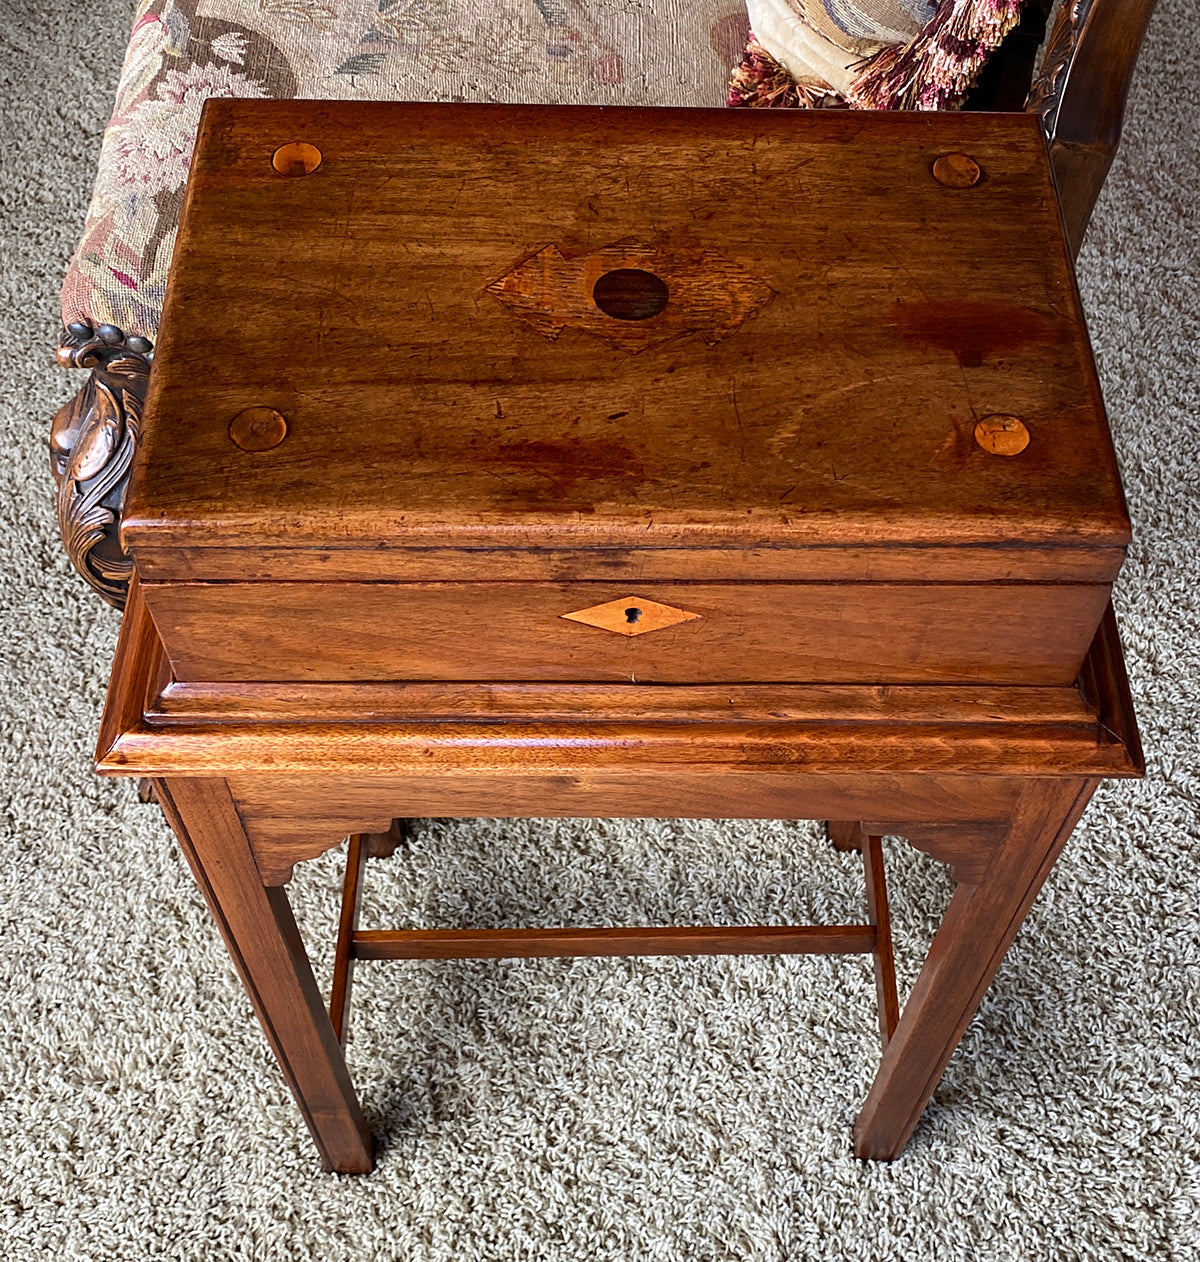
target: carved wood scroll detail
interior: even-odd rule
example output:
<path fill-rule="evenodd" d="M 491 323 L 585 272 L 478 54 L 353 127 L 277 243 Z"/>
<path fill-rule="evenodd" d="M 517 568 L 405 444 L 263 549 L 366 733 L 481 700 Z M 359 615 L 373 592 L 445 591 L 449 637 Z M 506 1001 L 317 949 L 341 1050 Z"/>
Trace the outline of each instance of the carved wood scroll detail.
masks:
<path fill-rule="evenodd" d="M 363 835 L 369 859 L 388 858 L 408 844 L 407 820 L 401 819 L 385 820 L 373 819 L 366 828 L 357 828 L 349 820 L 323 819 L 308 821 L 247 818 L 243 815 L 243 822 L 255 860 L 264 884 L 268 886 L 282 886 L 291 882 L 296 864 L 312 860 L 337 847 L 349 836 L 357 832 Z"/>
<path fill-rule="evenodd" d="M 1157 0 L 1064 0 L 1049 38 L 1043 63 L 1026 101 L 1026 109 L 1039 115 L 1048 142 L 1069 240 L 1073 250 L 1077 251 L 1119 143 L 1126 101 L 1140 46 Z"/>
<path fill-rule="evenodd" d="M 134 566 L 119 537 L 121 511 L 140 428 L 151 363 L 150 343 L 142 338 L 125 339 L 120 331 L 105 325 L 97 331 L 83 325 L 72 325 L 62 333 L 57 357 L 61 366 L 91 369 L 88 380 L 72 400 L 59 409 L 53 421 L 50 438 L 51 469 L 57 485 L 57 513 L 60 530 L 70 560 L 90 586 L 116 608 L 124 607 Z"/>
<path fill-rule="evenodd" d="M 1054 122 L 1065 81 L 1065 75 L 1074 51 L 1083 17 L 1091 6 L 1092 0 L 1064 0 L 1046 43 L 1045 52 L 1040 70 L 1034 80 L 1026 102 L 1026 110 L 1040 114 L 1047 137 L 1053 137 Z"/>
<path fill-rule="evenodd" d="M 377 819 L 362 827 L 355 827 L 349 819 L 293 820 L 242 817 L 255 859 L 265 885 L 284 885 L 291 881 L 295 864 L 311 860 L 340 845 L 354 831 L 367 834 L 369 857 L 387 857 L 406 842 L 405 821 L 397 819 L 387 822 Z M 956 884 L 977 885 L 982 881 L 996 851 L 1003 843 L 1009 831 L 1008 822 L 984 821 L 944 824 L 863 821 L 859 823 L 831 823 L 826 826 L 836 850 L 855 850 L 869 836 L 899 836 L 934 859 L 947 864 Z"/>

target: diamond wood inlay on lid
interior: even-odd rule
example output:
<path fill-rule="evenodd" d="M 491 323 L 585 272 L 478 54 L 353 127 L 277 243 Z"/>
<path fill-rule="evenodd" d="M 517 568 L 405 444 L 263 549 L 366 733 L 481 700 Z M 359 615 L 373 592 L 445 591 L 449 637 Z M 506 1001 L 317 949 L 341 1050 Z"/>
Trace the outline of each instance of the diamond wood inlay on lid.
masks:
<path fill-rule="evenodd" d="M 554 244 L 545 246 L 490 284 L 487 289 L 512 313 L 550 341 L 556 341 L 567 327 L 610 341 L 631 354 L 688 334 L 698 333 L 711 345 L 718 343 L 776 297 L 775 291 L 757 276 L 713 250 L 677 247 L 661 249 L 629 242 L 620 242 L 577 256 L 564 256 Z M 653 285 L 659 294 L 656 302 L 614 307 L 604 299 L 605 280 L 625 276 L 627 285 L 639 276 L 643 285 Z"/>
<path fill-rule="evenodd" d="M 630 596 L 562 615 L 564 619 L 580 622 L 590 626 L 628 636 L 635 636 L 684 622 L 699 619 L 701 615 L 640 597 Z"/>

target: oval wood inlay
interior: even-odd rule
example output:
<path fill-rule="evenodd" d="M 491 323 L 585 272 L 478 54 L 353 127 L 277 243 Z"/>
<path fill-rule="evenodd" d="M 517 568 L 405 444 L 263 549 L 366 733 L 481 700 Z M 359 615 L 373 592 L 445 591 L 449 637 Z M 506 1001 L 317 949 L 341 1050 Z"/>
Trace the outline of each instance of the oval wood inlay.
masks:
<path fill-rule="evenodd" d="M 978 444 L 986 451 L 992 454 L 1006 456 L 1014 456 L 1025 450 L 1030 441 L 1030 434 L 1025 424 L 1016 417 L 998 414 L 983 419 L 975 426 L 975 437 Z"/>
<path fill-rule="evenodd" d="M 278 173 L 291 177 L 301 177 L 313 173 L 320 165 L 323 159 L 321 151 L 314 146 L 305 142 L 293 142 L 277 148 L 272 157 L 272 165 Z"/>
<path fill-rule="evenodd" d="M 262 452 L 279 445 L 287 435 L 288 428 L 286 419 L 276 410 L 265 407 L 251 407 L 237 414 L 230 423 L 229 432 L 231 440 L 241 449 L 248 452 Z"/>
<path fill-rule="evenodd" d="M 964 189 L 972 187 L 978 183 L 982 176 L 982 171 L 978 163 L 968 155 L 963 153 L 948 153 L 940 157 L 933 163 L 932 170 L 935 179 L 944 186 L 957 189 Z"/>

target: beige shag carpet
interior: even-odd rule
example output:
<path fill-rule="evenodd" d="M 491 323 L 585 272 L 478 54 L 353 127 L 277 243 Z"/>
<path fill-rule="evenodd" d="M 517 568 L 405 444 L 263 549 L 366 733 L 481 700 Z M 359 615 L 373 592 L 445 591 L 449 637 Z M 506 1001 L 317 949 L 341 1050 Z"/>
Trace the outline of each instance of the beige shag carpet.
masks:
<path fill-rule="evenodd" d="M 1190 1262 L 1200 1256 L 1200 924 L 1197 907 L 1200 686 L 1200 245 L 1200 81 L 1195 72 L 1196 0 L 1163 0 L 1140 65 L 1124 145 L 1081 259 L 1082 283 L 1137 530 L 1118 601 L 1150 766 L 1146 783 L 1103 787 L 1010 954 L 903 1159 L 890 1166 L 859 1164 L 849 1156 L 848 1131 L 876 1058 L 867 965 L 851 959 L 435 963 L 360 967 L 350 1060 L 383 1146 L 378 1171 L 357 1181 L 323 1174 L 190 877 L 156 808 L 137 804 L 130 784 L 94 780 L 89 760 L 118 620 L 68 570 L 54 532 L 44 445 L 50 413 L 78 384 L 52 365 L 57 288 L 80 223 L 129 21 L 128 0 L 2 2 L 0 163 L 3 476 L 2 852 L 0 874 L 0 1256 L 9 1259 L 355 1259 L 606 1259 L 1103 1260 Z M 641 918 L 855 914 L 859 876 L 804 824 L 423 821 L 410 854 L 372 867 L 369 916 L 398 911 L 465 923 Z M 949 886 L 939 866 L 890 842 L 903 982 L 908 984 Z M 303 926 L 314 941 L 331 938 L 338 872 L 335 855 L 305 869 L 295 883 Z"/>

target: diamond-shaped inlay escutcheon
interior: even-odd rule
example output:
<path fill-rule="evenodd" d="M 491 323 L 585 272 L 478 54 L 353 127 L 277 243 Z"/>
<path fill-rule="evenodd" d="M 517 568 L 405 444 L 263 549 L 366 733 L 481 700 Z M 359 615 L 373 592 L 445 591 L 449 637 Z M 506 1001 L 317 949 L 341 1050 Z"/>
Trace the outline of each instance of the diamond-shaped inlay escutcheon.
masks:
<path fill-rule="evenodd" d="M 678 247 L 662 248 L 630 242 L 619 242 L 579 255 L 563 255 L 555 245 L 544 246 L 486 287 L 510 312 L 552 342 L 568 327 L 611 342 L 630 354 L 691 334 L 698 334 L 711 344 L 719 342 L 772 300 L 776 294 L 766 282 L 713 250 Z"/>
<path fill-rule="evenodd" d="M 700 618 L 699 614 L 636 596 L 630 596 L 562 615 L 563 618 L 626 636 L 636 636 Z"/>

